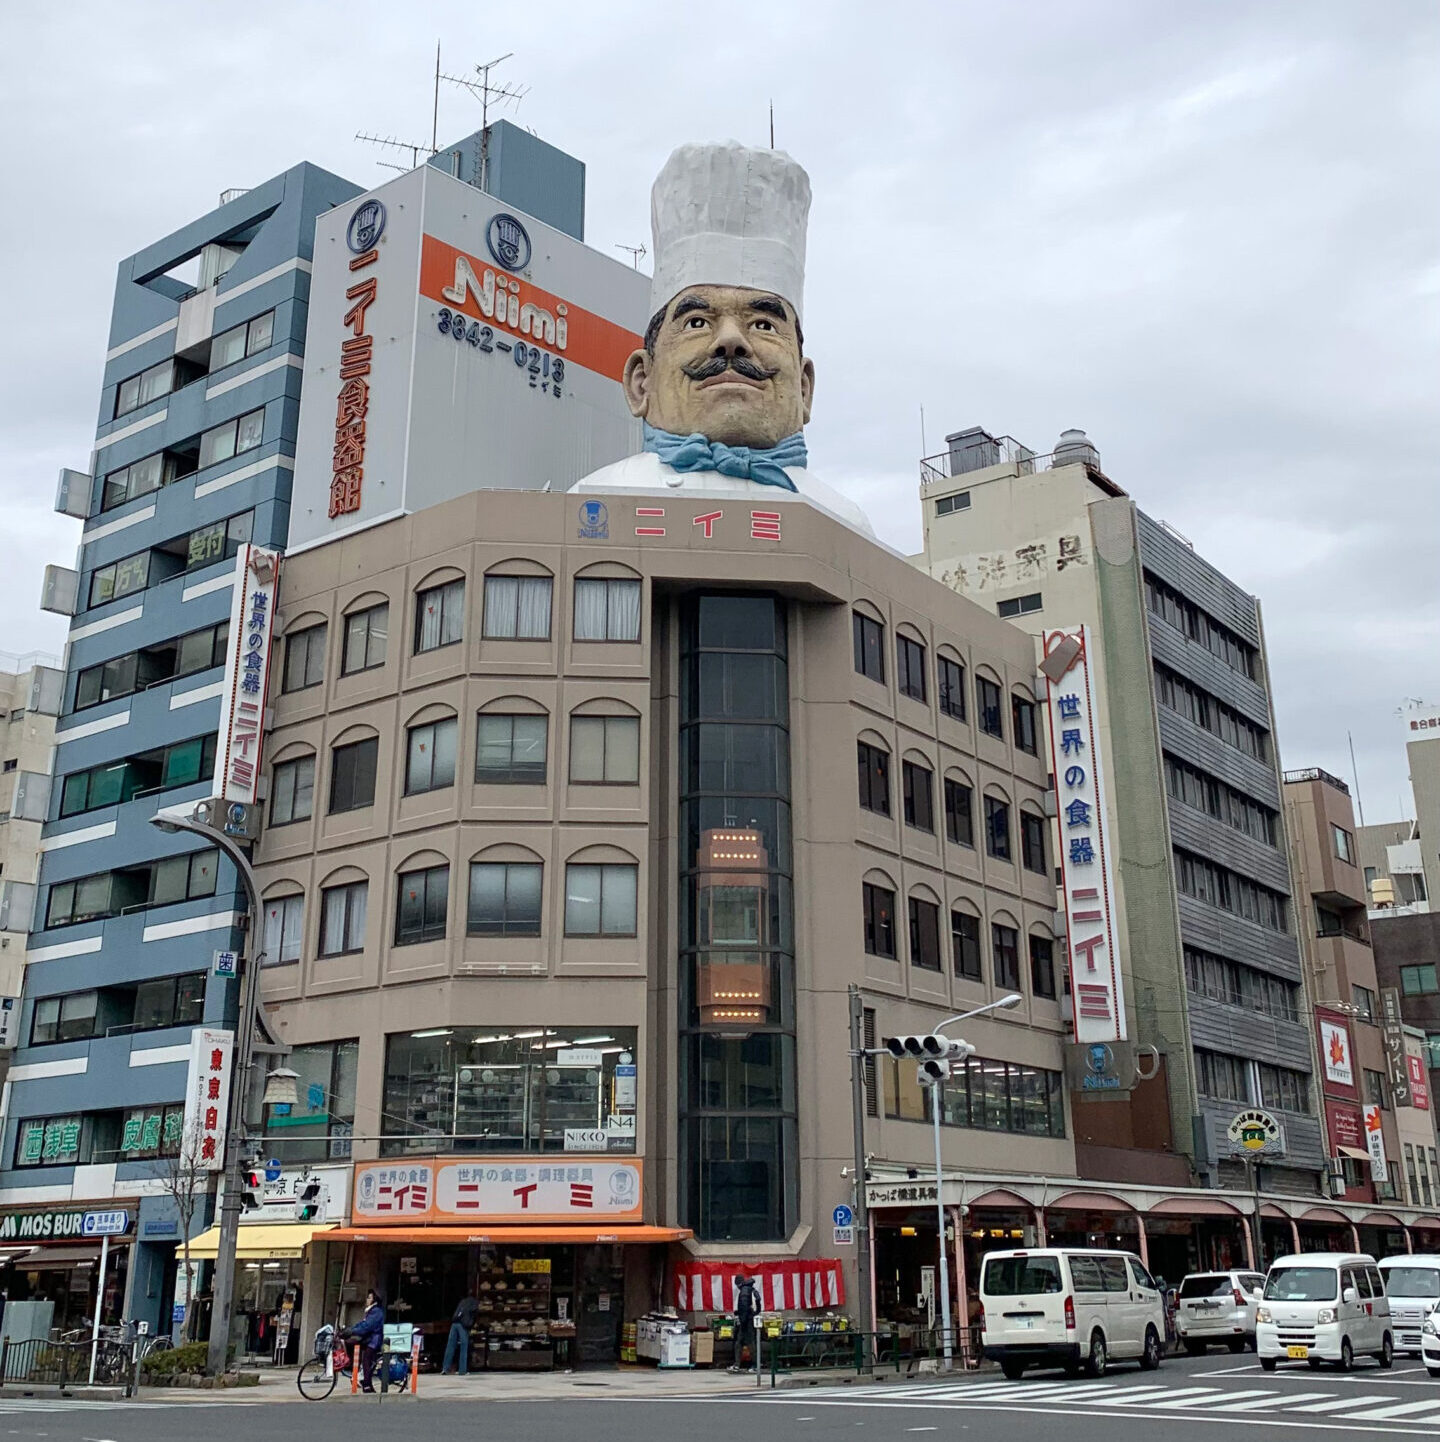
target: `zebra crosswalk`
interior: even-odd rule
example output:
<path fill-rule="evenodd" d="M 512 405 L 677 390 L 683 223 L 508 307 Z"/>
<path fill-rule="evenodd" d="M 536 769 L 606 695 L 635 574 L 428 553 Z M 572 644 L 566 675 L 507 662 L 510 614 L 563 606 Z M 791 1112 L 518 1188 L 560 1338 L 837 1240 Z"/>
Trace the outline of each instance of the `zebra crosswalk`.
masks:
<path fill-rule="evenodd" d="M 1389 1390 L 1371 1390 L 1368 1377 L 1352 1379 L 1354 1384 L 1302 1390 L 1274 1385 L 1253 1385 L 1248 1379 L 1212 1378 L 1196 1374 L 1166 1383 L 1133 1381 L 1125 1377 L 1047 1382 L 961 1381 L 875 1386 L 815 1388 L 773 1392 L 747 1400 L 753 1403 L 808 1407 L 895 1408 L 918 1413 L 927 1409 L 1050 1412 L 1060 1407 L 1104 1414 L 1225 1420 L 1237 1423 L 1308 1425 L 1321 1432 L 1328 1425 L 1359 1423 L 1390 1435 L 1440 1435 L 1440 1385 L 1375 1381 Z"/>

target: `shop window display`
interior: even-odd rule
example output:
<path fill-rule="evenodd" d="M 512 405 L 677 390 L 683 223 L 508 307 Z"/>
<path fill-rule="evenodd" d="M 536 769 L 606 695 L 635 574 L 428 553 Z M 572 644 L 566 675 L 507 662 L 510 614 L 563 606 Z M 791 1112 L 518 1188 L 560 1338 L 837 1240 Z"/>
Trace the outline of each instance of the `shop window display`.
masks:
<path fill-rule="evenodd" d="M 636 1079 L 632 1070 L 637 1039 L 636 1028 L 534 1027 L 440 1028 L 388 1037 L 382 1154 L 564 1152 L 567 1130 L 608 1131 L 610 1153 L 635 1152 Z M 617 1065 L 628 1069 L 617 1076 Z"/>

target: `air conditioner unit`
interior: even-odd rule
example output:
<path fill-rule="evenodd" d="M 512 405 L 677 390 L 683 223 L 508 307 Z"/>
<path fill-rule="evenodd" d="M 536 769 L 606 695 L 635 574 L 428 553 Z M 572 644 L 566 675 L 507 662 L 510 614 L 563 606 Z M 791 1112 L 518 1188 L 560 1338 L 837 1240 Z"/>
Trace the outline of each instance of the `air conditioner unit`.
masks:
<path fill-rule="evenodd" d="M 35 886 L 31 883 L 16 881 L 0 881 L 0 931 L 27 933 L 31 928 L 35 896 Z"/>
<path fill-rule="evenodd" d="M 51 564 L 45 567 L 42 589 L 41 609 L 63 616 L 73 616 L 77 608 L 79 574 L 77 570 Z"/>
<path fill-rule="evenodd" d="M 93 483 L 93 476 L 69 468 L 61 468 L 54 508 L 57 513 L 79 519 L 87 518 L 90 512 Z"/>
<path fill-rule="evenodd" d="M 62 710 L 64 689 L 64 672 L 56 668 L 36 665 L 32 670 L 28 709 L 33 712 L 50 716 L 58 716 Z"/>
<path fill-rule="evenodd" d="M 45 821 L 48 811 L 53 777 L 43 773 L 19 772 L 11 808 L 12 818 L 34 821 Z"/>

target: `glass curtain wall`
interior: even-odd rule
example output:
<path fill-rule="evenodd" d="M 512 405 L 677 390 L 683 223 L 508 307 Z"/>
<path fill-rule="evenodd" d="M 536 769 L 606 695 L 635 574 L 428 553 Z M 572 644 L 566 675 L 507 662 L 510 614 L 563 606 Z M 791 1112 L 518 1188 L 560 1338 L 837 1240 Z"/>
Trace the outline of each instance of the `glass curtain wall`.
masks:
<path fill-rule="evenodd" d="M 706 1241 L 766 1241 L 787 1238 L 797 1215 L 793 925 L 788 730 L 789 704 L 785 606 L 775 597 L 732 593 L 690 598 L 684 603 L 681 658 L 680 785 L 681 1194 L 684 1222 Z"/>

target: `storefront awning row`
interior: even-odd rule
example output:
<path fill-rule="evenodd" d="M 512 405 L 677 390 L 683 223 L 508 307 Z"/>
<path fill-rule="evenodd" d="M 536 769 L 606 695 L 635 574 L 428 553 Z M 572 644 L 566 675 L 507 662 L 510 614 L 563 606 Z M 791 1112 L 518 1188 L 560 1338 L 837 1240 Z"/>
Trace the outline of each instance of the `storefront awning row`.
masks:
<path fill-rule="evenodd" d="M 301 1224 L 253 1224 L 240 1226 L 236 1252 L 237 1258 L 248 1260 L 279 1260 L 300 1258 L 312 1237 L 333 1232 L 336 1228 L 326 1225 L 316 1226 Z M 219 1226 L 214 1226 L 190 1241 L 189 1249 L 191 1260 L 215 1260 L 218 1254 Z"/>

